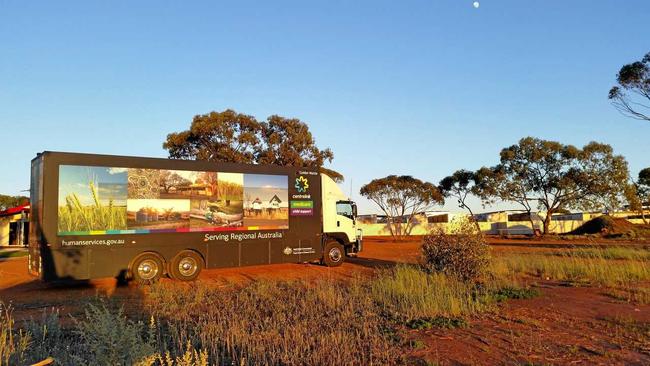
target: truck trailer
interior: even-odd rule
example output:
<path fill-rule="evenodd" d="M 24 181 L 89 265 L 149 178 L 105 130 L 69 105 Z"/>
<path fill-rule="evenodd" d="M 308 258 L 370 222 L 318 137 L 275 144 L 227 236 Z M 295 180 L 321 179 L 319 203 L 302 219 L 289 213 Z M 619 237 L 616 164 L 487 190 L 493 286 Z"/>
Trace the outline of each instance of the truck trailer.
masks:
<path fill-rule="evenodd" d="M 196 279 L 202 269 L 282 263 L 298 263 L 316 261 L 328 266 L 340 266 L 347 256 L 354 256 L 362 250 L 362 231 L 356 227 L 356 204 L 344 195 L 332 179 L 314 169 L 279 166 L 72 153 L 46 151 L 38 154 L 31 162 L 31 208 L 28 270 L 43 280 L 83 280 L 106 277 L 152 282 L 166 275 L 177 280 L 188 281 Z"/>

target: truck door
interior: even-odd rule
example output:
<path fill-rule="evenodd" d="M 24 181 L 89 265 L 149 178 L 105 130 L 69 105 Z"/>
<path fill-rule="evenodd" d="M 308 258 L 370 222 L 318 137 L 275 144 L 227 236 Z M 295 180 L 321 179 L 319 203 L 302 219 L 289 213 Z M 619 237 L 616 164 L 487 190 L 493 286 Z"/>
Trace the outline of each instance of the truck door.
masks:
<path fill-rule="evenodd" d="M 354 241 L 356 236 L 356 219 L 355 221 L 356 212 L 354 203 L 350 201 L 337 201 L 336 206 L 337 218 L 337 231 L 347 234 L 348 240 L 350 242 Z"/>

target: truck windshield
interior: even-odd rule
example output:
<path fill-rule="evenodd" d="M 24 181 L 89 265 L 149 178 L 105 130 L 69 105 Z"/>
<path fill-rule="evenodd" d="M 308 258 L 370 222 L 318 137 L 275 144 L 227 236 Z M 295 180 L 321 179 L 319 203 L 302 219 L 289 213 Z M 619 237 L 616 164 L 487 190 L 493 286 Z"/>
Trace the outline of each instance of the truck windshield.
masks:
<path fill-rule="evenodd" d="M 348 217 L 352 219 L 354 219 L 354 211 L 352 202 L 346 201 L 338 201 L 336 205 L 337 214 L 340 215 Z"/>

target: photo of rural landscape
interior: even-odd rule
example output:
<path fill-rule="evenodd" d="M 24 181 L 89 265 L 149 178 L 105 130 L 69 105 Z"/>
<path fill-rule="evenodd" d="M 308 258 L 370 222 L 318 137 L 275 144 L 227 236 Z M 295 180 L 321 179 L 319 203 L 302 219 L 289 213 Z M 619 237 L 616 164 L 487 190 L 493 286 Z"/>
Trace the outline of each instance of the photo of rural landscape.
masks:
<path fill-rule="evenodd" d="M 186 199 L 127 199 L 127 225 L 128 229 L 173 229 L 186 228 L 190 227 L 190 200 Z"/>
<path fill-rule="evenodd" d="M 62 165 L 59 170 L 58 219 L 58 230 L 59 234 L 86 232 L 97 230 L 122 230 L 127 228 L 127 175 L 126 170 L 117 168 L 78 166 Z"/>
<path fill-rule="evenodd" d="M 244 225 L 247 226 L 282 229 L 288 228 L 289 223 L 288 206 L 288 177 L 279 175 L 244 174 Z"/>

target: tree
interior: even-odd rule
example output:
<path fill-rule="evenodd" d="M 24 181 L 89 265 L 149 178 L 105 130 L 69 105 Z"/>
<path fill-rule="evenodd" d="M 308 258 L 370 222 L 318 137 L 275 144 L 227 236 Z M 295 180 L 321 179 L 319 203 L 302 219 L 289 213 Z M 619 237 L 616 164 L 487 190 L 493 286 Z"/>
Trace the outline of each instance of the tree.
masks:
<path fill-rule="evenodd" d="M 160 174 L 160 184 L 163 189 L 165 193 L 169 193 L 169 190 L 173 187 L 189 186 L 191 183 L 190 181 L 184 178 L 177 173 L 166 170 L 162 170 Z"/>
<path fill-rule="evenodd" d="M 29 203 L 29 198 L 24 196 L 17 196 L 1 195 L 0 193 L 0 211 L 19 206 L 24 205 Z"/>
<path fill-rule="evenodd" d="M 328 175 L 338 182 L 344 181 L 342 175 L 330 169 L 322 168 L 325 162 L 331 162 L 333 159 L 333 152 L 328 148 L 322 150 L 317 147 L 314 139 L 306 123 L 294 118 L 290 119 L 275 115 L 271 115 L 266 121 L 261 124 L 261 138 L 264 144 L 259 145 L 256 150 L 257 162 L 261 164 L 272 164 L 284 166 L 292 166 L 314 168 L 319 168 L 321 172 Z"/>
<path fill-rule="evenodd" d="M 222 162 L 255 163 L 255 149 L 260 143 L 259 134 L 261 127 L 260 123 L 252 116 L 241 114 L 229 109 L 222 112 L 212 112 L 194 117 L 189 130 L 168 134 L 167 139 L 163 144 L 163 148 L 168 150 L 170 158 L 208 160 Z"/>
<path fill-rule="evenodd" d="M 496 199 L 518 203 L 531 215 L 534 207 L 544 211 L 543 228 L 544 234 L 548 234 L 552 215 L 560 210 L 575 208 L 590 210 L 597 209 L 611 210 L 621 205 L 629 177 L 627 163 L 622 156 L 613 154 L 611 146 L 595 142 L 591 142 L 580 149 L 570 145 L 564 145 L 558 142 L 528 137 L 521 139 L 518 143 L 502 150 L 500 154 L 500 164 L 492 168 L 483 168 L 477 172 L 478 187 L 477 191 L 487 204 Z"/>
<path fill-rule="evenodd" d="M 470 215 L 470 220 L 475 223 L 480 232 L 480 225 L 474 219 L 474 215 L 470 207 L 468 206 L 466 201 L 469 195 L 476 191 L 475 185 L 476 177 L 476 173 L 462 169 L 455 172 L 450 176 L 443 178 L 439 183 L 438 188 L 442 195 L 447 198 L 456 198 L 458 205 L 461 209 L 467 209 Z"/>
<path fill-rule="evenodd" d="M 650 205 L 650 167 L 644 169 L 639 172 L 637 180 L 628 185 L 625 194 L 626 197 L 631 210 L 639 212 L 644 223 L 648 225 L 648 220 L 645 215 L 644 206 Z"/>
<path fill-rule="evenodd" d="M 194 117 L 189 130 L 168 134 L 167 139 L 163 144 L 163 148 L 168 150 L 170 158 L 185 159 L 193 159 L 252 164 L 271 164 L 311 168 L 318 169 L 338 182 L 343 181 L 343 175 L 322 166 L 327 162 L 332 162 L 333 154 L 329 148 L 322 150 L 318 148 L 307 124 L 297 119 L 289 119 L 275 115 L 268 117 L 266 122 L 259 122 L 253 116 L 241 114 L 229 109 L 222 112 L 212 112 Z"/>
<path fill-rule="evenodd" d="M 369 183 L 361 187 L 360 194 L 365 197 L 376 203 L 387 217 L 389 230 L 393 238 L 401 240 L 404 235 L 410 235 L 415 214 L 422 212 L 436 204 L 444 205 L 444 199 L 438 188 L 431 183 L 422 181 L 411 176 L 402 176 L 390 175 L 383 178 L 373 180 Z M 402 226 L 404 218 L 406 218 L 405 227 Z"/>
<path fill-rule="evenodd" d="M 498 165 L 492 168 L 483 167 L 475 173 L 475 180 L 476 184 L 474 190 L 475 194 L 482 199 L 484 205 L 490 205 L 496 203 L 498 200 L 506 202 L 513 202 L 519 204 L 526 212 L 534 234 L 537 235 L 538 231 L 535 228 L 535 224 L 532 211 L 534 202 L 528 196 L 525 186 L 516 181 L 508 179 L 504 166 Z"/>
<path fill-rule="evenodd" d="M 618 85 L 611 88 L 609 92 L 609 98 L 614 106 L 623 114 L 636 119 L 650 121 L 650 52 L 639 61 L 624 65 L 619 71 L 617 78 Z"/>

